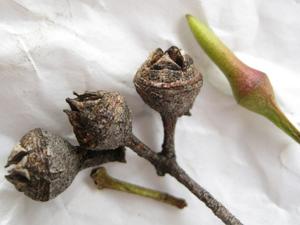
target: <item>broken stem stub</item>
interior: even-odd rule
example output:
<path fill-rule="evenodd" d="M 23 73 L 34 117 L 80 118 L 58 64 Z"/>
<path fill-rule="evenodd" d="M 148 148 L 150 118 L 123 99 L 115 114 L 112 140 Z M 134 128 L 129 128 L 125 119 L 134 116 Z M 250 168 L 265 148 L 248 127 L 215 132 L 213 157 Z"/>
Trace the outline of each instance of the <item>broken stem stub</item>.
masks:
<path fill-rule="evenodd" d="M 169 194 L 148 188 L 147 188 L 130 183 L 123 181 L 117 179 L 112 177 L 109 175 L 104 167 L 100 167 L 95 169 L 91 171 L 91 176 L 98 188 L 98 189 L 102 189 L 106 188 L 116 190 L 141 196 L 153 199 L 157 201 L 165 203 L 176 207 L 180 209 L 181 209 L 187 206 L 187 204 L 185 200 L 180 198 L 175 197 Z"/>

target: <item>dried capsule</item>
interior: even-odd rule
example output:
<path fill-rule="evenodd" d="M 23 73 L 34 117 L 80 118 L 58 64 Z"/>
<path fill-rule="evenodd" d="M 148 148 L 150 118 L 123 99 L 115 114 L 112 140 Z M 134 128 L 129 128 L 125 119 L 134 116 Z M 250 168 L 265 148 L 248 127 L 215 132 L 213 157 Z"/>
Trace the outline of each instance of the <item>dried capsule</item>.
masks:
<path fill-rule="evenodd" d="M 63 110 L 68 116 L 71 124 L 72 124 L 74 132 L 80 145 L 92 149 L 114 149 L 125 145 L 126 139 L 131 133 L 132 127 L 130 111 L 123 96 L 116 92 L 96 91 L 98 92 L 86 92 L 80 95 L 76 93 L 77 98 L 73 99 L 68 98 L 66 100 L 70 106 L 71 110 Z"/>
<path fill-rule="evenodd" d="M 83 150 L 79 151 L 65 140 L 59 136 L 53 134 L 40 128 L 37 128 L 30 131 L 25 135 L 23 136 L 18 145 L 15 146 L 10 155 L 6 166 L 8 169 L 8 175 L 5 176 L 8 181 L 15 185 L 16 189 L 34 200 L 45 201 L 52 199 L 64 191 L 72 182 L 76 175 L 80 170 L 91 166 L 95 166 L 110 161 L 119 161 L 124 162 L 124 149 L 119 150 L 107 151 L 104 154 L 96 153 L 92 151 Z"/>
<path fill-rule="evenodd" d="M 192 58 L 176 47 L 172 46 L 168 50 L 164 52 L 159 48 L 154 51 L 137 72 L 134 79 L 134 83 L 137 91 L 144 101 L 147 104 L 155 110 L 164 115 L 170 115 L 174 117 L 178 117 L 189 113 L 195 99 L 199 92 L 203 82 L 201 73 L 194 67 Z"/>
<path fill-rule="evenodd" d="M 164 127 L 164 138 L 162 154 L 168 158 L 175 158 L 174 136 L 177 118 L 183 115 L 189 115 L 195 99 L 201 89 L 203 82 L 201 73 L 195 68 L 191 57 L 173 45 L 167 51 L 163 52 L 160 48 L 154 51 L 137 72 L 134 79 L 134 84 L 137 91 L 144 101 L 148 105 L 161 114 Z"/>

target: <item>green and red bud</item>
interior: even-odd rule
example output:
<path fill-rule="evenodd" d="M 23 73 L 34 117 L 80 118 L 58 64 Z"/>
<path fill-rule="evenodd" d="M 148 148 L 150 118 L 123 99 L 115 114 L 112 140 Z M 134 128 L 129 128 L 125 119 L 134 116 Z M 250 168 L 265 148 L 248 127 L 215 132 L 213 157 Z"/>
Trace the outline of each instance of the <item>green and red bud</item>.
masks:
<path fill-rule="evenodd" d="M 233 52 L 228 49 L 209 27 L 191 15 L 186 15 L 188 23 L 196 39 L 199 44 L 211 59 L 227 77 L 233 92 L 235 98 L 238 103 L 247 109 L 262 115 L 266 117 L 300 144 L 300 132 L 288 119 L 280 109 L 276 102 L 274 92 L 271 83 L 266 74 L 250 67 L 245 64 L 236 57 Z"/>

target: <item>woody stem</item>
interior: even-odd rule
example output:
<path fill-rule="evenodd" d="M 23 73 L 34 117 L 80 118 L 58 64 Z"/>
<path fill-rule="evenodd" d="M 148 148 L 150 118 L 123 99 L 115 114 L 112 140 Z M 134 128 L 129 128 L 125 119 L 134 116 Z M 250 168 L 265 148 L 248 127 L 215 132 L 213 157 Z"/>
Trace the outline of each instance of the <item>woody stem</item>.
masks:
<path fill-rule="evenodd" d="M 164 129 L 164 142 L 163 142 L 161 154 L 166 157 L 171 159 L 176 157 L 175 150 L 174 140 L 177 117 L 169 116 L 165 115 L 161 115 L 163 123 Z"/>
<path fill-rule="evenodd" d="M 227 209 L 218 201 L 207 191 L 189 176 L 177 163 L 175 158 L 170 159 L 161 154 L 158 154 L 152 150 L 142 142 L 136 137 L 133 135 L 127 142 L 127 146 L 137 153 L 139 156 L 144 158 L 150 162 L 156 169 L 158 174 L 163 174 L 168 173 L 176 179 L 181 183 L 188 189 L 209 208 L 210 208 L 217 217 L 222 220 L 224 224 L 231 225 L 242 225 L 242 223 Z"/>

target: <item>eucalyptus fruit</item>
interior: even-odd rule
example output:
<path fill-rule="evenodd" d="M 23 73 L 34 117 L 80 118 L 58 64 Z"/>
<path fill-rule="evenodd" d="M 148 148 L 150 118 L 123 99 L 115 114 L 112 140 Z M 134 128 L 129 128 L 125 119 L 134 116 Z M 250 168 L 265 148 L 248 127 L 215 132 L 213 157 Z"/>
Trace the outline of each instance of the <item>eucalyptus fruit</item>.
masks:
<path fill-rule="evenodd" d="M 99 165 L 108 162 L 125 162 L 125 151 L 122 147 L 116 150 L 109 150 L 98 152 L 90 151 L 83 149 L 78 150 L 78 147 L 73 146 L 63 138 L 41 128 L 37 128 L 30 131 L 22 137 L 19 143 L 13 149 L 8 159 L 6 166 L 8 169 L 8 175 L 5 176 L 7 180 L 13 184 L 18 191 L 22 192 L 26 195 L 34 200 L 43 201 L 47 201 L 54 198 L 64 191 L 72 182 L 79 171 L 86 168 Z"/>
<path fill-rule="evenodd" d="M 174 142 L 175 128 L 178 117 L 185 115 L 190 115 L 190 111 L 203 83 L 202 74 L 194 67 L 193 60 L 188 54 L 186 54 L 176 46 L 173 46 L 164 52 L 159 48 L 152 53 L 137 72 L 134 78 L 134 84 L 137 91 L 147 105 L 160 113 L 164 127 L 164 140 L 162 154 L 170 158 L 175 157 Z"/>
<path fill-rule="evenodd" d="M 173 46 L 164 52 L 159 48 L 157 49 L 150 55 L 137 72 L 134 78 L 134 84 L 138 93 L 149 106 L 164 116 L 178 117 L 184 115 L 189 115 L 189 110 L 191 109 L 195 99 L 199 92 L 203 82 L 201 73 L 195 68 L 192 58 L 177 47 Z"/>
<path fill-rule="evenodd" d="M 80 145 L 84 147 L 88 147 L 90 149 L 115 149 L 121 145 L 125 145 L 126 139 L 129 134 L 131 134 L 132 125 L 131 120 L 130 111 L 125 101 L 124 97 L 117 92 L 95 91 L 97 92 L 86 92 L 83 94 L 74 93 L 77 97 L 73 99 L 67 98 L 66 100 L 72 110 L 63 110 L 68 115 L 70 123 L 72 124 L 74 132 Z"/>

